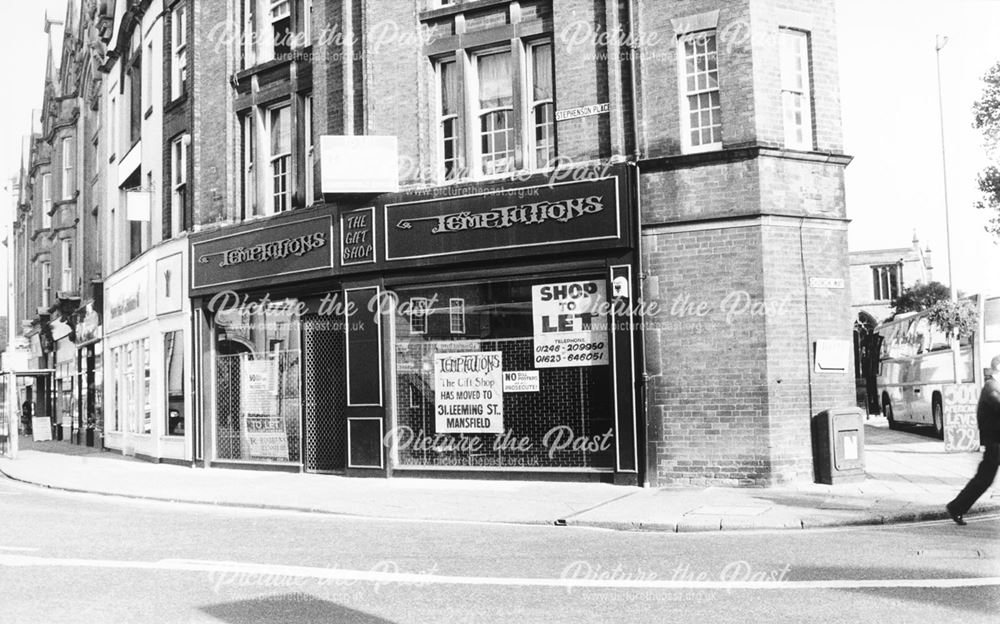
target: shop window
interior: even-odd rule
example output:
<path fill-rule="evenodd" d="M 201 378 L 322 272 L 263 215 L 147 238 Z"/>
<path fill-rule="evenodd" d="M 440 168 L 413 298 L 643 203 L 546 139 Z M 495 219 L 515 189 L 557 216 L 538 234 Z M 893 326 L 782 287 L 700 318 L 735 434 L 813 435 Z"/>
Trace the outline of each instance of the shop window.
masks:
<path fill-rule="evenodd" d="M 683 145 L 686 151 L 703 151 L 721 148 L 722 139 L 721 108 L 717 44 L 717 36 L 714 30 L 687 34 L 678 40 L 679 60 L 681 64 L 682 106 L 681 124 Z"/>
<path fill-rule="evenodd" d="M 124 412 L 123 417 L 126 433 L 137 433 L 139 429 L 138 424 L 139 414 L 137 368 L 137 362 L 136 343 L 130 343 L 124 347 L 124 386 L 123 390 L 124 398 Z"/>
<path fill-rule="evenodd" d="M 779 32 L 781 65 L 782 105 L 783 109 L 785 144 L 788 148 L 804 150 L 813 149 L 812 109 L 809 74 L 809 38 L 806 32 L 782 28 Z"/>
<path fill-rule="evenodd" d="M 149 339 L 142 339 L 141 344 L 143 363 L 143 370 L 142 375 L 143 379 L 142 394 L 143 411 L 141 432 L 148 435 L 152 430 L 152 414 L 151 401 L 152 397 L 151 386 L 151 372 L 150 363 L 151 355 L 149 347 Z"/>
<path fill-rule="evenodd" d="M 530 469 L 610 470 L 614 468 L 613 389 L 607 318 L 606 279 L 594 275 L 446 284 L 399 288 L 394 294 L 412 306 L 398 306 L 393 339 L 397 404 L 390 450 L 397 468 L 502 469 L 521 470 Z M 414 329 L 412 312 L 421 308 L 414 301 L 448 301 L 452 314 L 430 315 Z M 461 317 L 466 331 L 455 333 Z M 589 440 L 573 448 L 572 440 Z"/>
<path fill-rule="evenodd" d="M 180 3 L 172 9 L 171 26 L 172 57 L 171 66 L 171 99 L 177 99 L 186 94 L 188 69 L 187 10 L 186 3 Z"/>
<path fill-rule="evenodd" d="M 291 310 L 296 304 L 295 300 L 276 301 L 252 314 L 229 312 L 216 314 L 215 323 L 217 327 L 216 383 L 215 460 L 238 462 L 300 464 L 300 440 L 302 367 L 301 356 L 301 321 Z"/>
<path fill-rule="evenodd" d="M 51 184 L 51 174 L 47 173 L 42 175 L 41 180 L 41 224 L 42 229 L 50 229 L 52 226 L 52 212 L 53 206 Z"/>
<path fill-rule="evenodd" d="M 111 408 L 112 416 L 111 431 L 116 432 L 121 432 L 121 409 L 122 403 L 121 386 L 120 381 L 122 377 L 121 358 L 121 348 L 114 348 L 112 351 L 112 390 L 110 399 L 112 403 Z"/>
<path fill-rule="evenodd" d="M 184 413 L 184 344 L 182 331 L 175 331 L 164 334 L 164 387 L 166 391 L 166 403 L 165 408 L 166 418 L 164 431 L 167 436 L 183 436 L 185 432 Z"/>
<path fill-rule="evenodd" d="M 874 297 L 874 301 L 893 301 L 899 296 L 900 292 L 901 277 L 900 273 L 901 267 L 897 264 L 872 266 L 873 277 Z"/>

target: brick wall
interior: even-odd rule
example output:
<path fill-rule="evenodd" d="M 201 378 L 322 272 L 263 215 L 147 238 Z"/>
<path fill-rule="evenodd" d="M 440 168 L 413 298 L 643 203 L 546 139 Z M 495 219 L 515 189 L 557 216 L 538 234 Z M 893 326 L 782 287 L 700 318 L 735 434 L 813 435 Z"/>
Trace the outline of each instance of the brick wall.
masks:
<path fill-rule="evenodd" d="M 190 20 L 193 29 L 189 57 L 189 97 L 192 101 L 192 143 L 190 148 L 193 222 L 198 225 L 222 222 L 230 217 L 230 210 L 236 207 L 234 191 L 239 172 L 234 162 L 236 150 L 229 147 L 239 144 L 235 115 L 231 114 L 233 95 L 229 78 L 236 69 L 232 56 L 225 53 L 228 48 L 215 45 L 219 33 L 212 31 L 216 26 L 232 20 L 234 25 L 239 23 L 237 17 L 227 13 L 227 2 L 192 2 Z"/>

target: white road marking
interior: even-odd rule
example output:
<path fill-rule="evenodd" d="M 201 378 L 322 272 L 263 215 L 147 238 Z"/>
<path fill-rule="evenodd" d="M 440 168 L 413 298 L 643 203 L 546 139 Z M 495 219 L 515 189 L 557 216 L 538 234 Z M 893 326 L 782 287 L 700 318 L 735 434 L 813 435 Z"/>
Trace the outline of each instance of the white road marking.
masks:
<path fill-rule="evenodd" d="M 853 580 L 843 579 L 796 581 L 682 581 L 625 579 L 582 579 L 452 576 L 370 570 L 353 570 L 216 561 L 173 559 L 150 561 L 60 559 L 0 554 L 0 567 L 79 567 L 84 568 L 198 572 L 210 573 L 213 583 L 227 585 L 225 575 L 231 575 L 232 582 L 237 583 L 251 575 L 257 580 L 263 578 L 299 578 L 332 581 L 353 581 L 407 585 L 445 585 L 574 588 L 641 589 L 676 590 L 680 589 L 755 590 L 782 590 L 922 588 L 958 588 L 1000 586 L 1000 577 L 943 578 L 935 579 L 871 579 Z"/>

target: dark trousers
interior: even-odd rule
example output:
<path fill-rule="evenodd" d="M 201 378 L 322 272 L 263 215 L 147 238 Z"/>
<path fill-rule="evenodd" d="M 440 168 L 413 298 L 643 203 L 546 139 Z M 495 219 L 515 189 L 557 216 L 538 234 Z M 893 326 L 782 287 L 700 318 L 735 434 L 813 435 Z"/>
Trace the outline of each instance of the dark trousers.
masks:
<path fill-rule="evenodd" d="M 984 444 L 985 451 L 976 473 L 962 491 L 948 505 L 948 510 L 957 515 L 964 515 L 987 489 L 991 486 L 997 473 L 1000 460 L 1000 442 L 992 441 Z"/>

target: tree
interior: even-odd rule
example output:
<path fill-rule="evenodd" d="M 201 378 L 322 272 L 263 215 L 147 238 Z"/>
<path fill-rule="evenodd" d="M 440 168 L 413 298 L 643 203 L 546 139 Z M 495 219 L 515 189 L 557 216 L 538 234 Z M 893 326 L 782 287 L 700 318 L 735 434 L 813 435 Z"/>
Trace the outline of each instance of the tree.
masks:
<path fill-rule="evenodd" d="M 950 289 L 936 280 L 928 283 L 919 283 L 903 290 L 894 302 L 895 314 L 901 314 L 907 312 L 918 312 L 929 308 L 939 302 L 950 298 Z"/>
<path fill-rule="evenodd" d="M 993 163 L 1000 163 L 1000 61 L 990 68 L 984 77 L 985 87 L 981 99 L 973 104 L 974 127 L 982 132 L 986 151 L 989 158 Z M 991 215 L 987 230 L 1000 238 L 1000 169 L 994 164 L 990 164 L 978 175 L 978 186 L 983 196 L 975 205 L 978 209 L 990 211 Z"/>

